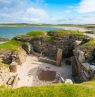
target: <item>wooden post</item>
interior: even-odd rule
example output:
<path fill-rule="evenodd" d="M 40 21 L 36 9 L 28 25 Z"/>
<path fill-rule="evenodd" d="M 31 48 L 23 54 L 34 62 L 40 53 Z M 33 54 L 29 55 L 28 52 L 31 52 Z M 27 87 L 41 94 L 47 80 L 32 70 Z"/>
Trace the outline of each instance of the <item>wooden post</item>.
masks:
<path fill-rule="evenodd" d="M 57 51 L 56 64 L 58 66 L 62 65 L 61 64 L 62 58 L 62 49 L 59 49 L 58 47 Z"/>

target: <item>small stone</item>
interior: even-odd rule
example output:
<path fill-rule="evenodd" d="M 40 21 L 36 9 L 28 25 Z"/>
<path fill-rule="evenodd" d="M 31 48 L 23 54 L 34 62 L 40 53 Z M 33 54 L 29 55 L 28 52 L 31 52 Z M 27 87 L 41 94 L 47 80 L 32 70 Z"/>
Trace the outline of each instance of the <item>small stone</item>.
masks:
<path fill-rule="evenodd" d="M 72 80 L 70 79 L 66 79 L 65 82 L 65 84 L 73 84 Z"/>

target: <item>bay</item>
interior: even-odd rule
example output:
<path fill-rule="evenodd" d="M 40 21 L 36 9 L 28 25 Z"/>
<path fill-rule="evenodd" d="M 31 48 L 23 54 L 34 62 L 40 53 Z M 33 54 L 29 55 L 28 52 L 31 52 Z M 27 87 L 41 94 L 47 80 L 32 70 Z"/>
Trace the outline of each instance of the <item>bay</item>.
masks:
<path fill-rule="evenodd" d="M 22 26 L 24 27 L 0 27 L 0 37 L 3 38 L 9 38 L 10 39 L 18 35 L 26 34 L 27 32 L 35 30 L 41 30 L 45 31 L 52 30 L 59 30 L 60 29 L 61 31 L 62 28 L 48 27 L 38 27 L 34 26 L 30 27 L 24 26 L 26 27 Z"/>

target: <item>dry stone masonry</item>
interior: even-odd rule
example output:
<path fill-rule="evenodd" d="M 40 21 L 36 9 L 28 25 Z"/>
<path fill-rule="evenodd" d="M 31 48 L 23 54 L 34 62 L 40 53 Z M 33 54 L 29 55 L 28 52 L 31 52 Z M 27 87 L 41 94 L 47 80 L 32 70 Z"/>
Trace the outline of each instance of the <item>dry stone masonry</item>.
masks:
<path fill-rule="evenodd" d="M 52 64 L 57 66 L 61 66 L 62 65 L 62 61 L 66 59 L 67 58 L 70 66 L 71 64 L 72 66 L 72 75 L 75 80 L 76 83 L 77 78 L 81 82 L 87 81 L 92 79 L 95 75 L 95 62 L 92 63 L 94 64 L 93 66 L 90 62 L 93 58 L 92 59 L 93 52 L 85 52 L 81 49 L 79 47 L 84 44 L 91 40 L 88 40 L 87 37 L 83 37 L 85 36 L 79 37 L 79 36 L 74 34 L 73 36 L 68 34 L 69 35 L 64 34 L 64 30 L 63 32 L 62 30 L 63 35 L 61 35 L 59 36 L 58 32 L 55 36 L 51 31 L 47 33 L 48 37 L 32 37 L 28 35 L 18 36 L 14 38 L 16 41 L 20 41 L 21 43 L 22 50 L 20 52 L 16 52 L 10 51 L 0 52 L 0 63 L 8 64 L 10 72 L 16 73 L 17 71 L 17 66 L 25 62 L 26 58 L 26 56 L 32 54 L 37 56 L 38 58 L 39 56 L 39 61 L 46 63 Z M 14 75 L 16 76 L 9 76 L 7 81 L 4 83 L 7 83 L 9 85 L 15 86 L 19 78 L 18 79 L 18 75 Z M 66 80 L 66 82 L 60 75 L 61 82 L 65 83 L 65 84 L 69 83 L 71 84 L 74 83 L 70 80 Z M 42 75 L 44 76 L 45 75 L 41 73 L 41 75 Z M 45 73 L 48 75 L 46 71 Z M 39 77 L 40 78 L 41 78 L 40 74 Z M 47 38 L 51 38 L 49 39 L 47 39 Z"/>
<path fill-rule="evenodd" d="M 95 66 L 93 66 L 89 63 L 87 61 L 85 58 L 85 53 L 82 51 L 78 50 L 74 50 L 74 55 L 71 59 L 72 66 L 72 70 L 73 76 L 76 76 L 74 77 L 79 76 L 81 82 L 88 81 L 94 77 L 95 75 Z"/>
<path fill-rule="evenodd" d="M 72 72 L 73 76 L 79 77 L 77 78 L 80 79 L 81 83 L 83 81 L 91 80 L 89 79 L 93 78 L 94 74 L 94 69 L 92 65 L 91 67 L 91 64 L 87 62 L 87 61 L 86 57 L 90 57 L 88 58 L 89 60 L 92 55 L 88 56 L 86 53 L 79 49 L 76 50 L 77 47 L 83 44 L 84 44 L 89 41 L 89 38 L 87 37 L 79 37 L 78 35 L 74 36 L 76 35 L 71 36 L 73 35 L 65 35 L 61 36 L 63 35 L 58 36 L 60 35 L 56 35 L 53 37 L 53 36 L 55 32 L 50 31 L 49 30 L 48 35 L 51 36 L 54 38 L 50 41 L 49 41 L 43 38 L 36 38 L 38 37 L 30 39 L 30 36 L 29 39 L 27 37 L 27 40 L 26 39 L 26 36 L 25 38 L 23 37 L 19 38 L 21 37 L 17 37 L 14 39 L 18 40 L 23 41 L 23 40 L 28 41 L 29 40 L 27 44 L 25 44 L 22 46 L 23 48 L 27 53 L 28 54 L 33 54 L 41 58 L 38 59 L 43 62 L 54 64 L 57 66 L 60 66 L 63 59 L 68 58 L 72 57 L 71 58 L 71 62 L 68 63 L 71 63 L 72 67 Z M 63 31 L 62 33 L 64 33 Z"/>

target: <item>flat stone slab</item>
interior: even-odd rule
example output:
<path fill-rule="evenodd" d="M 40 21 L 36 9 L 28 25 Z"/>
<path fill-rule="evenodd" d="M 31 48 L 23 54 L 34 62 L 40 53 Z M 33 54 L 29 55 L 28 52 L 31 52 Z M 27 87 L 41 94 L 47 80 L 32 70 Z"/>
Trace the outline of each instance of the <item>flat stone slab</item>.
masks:
<path fill-rule="evenodd" d="M 38 79 L 44 81 L 54 81 L 56 78 L 56 71 L 52 71 L 46 70 L 48 71 L 43 70 L 39 70 L 38 73 Z"/>

